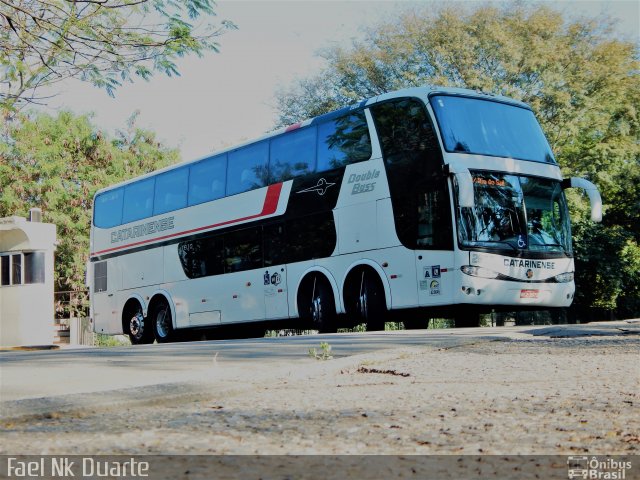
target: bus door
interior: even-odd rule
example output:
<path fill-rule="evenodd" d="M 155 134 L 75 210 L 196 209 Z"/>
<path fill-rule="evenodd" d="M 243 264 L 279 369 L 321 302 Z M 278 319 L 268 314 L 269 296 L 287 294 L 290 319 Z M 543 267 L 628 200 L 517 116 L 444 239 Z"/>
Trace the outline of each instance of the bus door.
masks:
<path fill-rule="evenodd" d="M 279 223 L 263 226 L 263 245 L 264 263 L 262 284 L 264 296 L 265 314 L 265 319 L 279 319 L 288 318 L 289 314 L 287 283 L 287 269 L 285 264 L 288 255 L 285 236 L 285 227 L 284 222 L 277 222 Z"/>
<path fill-rule="evenodd" d="M 448 193 L 445 181 L 440 181 L 428 184 L 418 195 L 417 210 L 418 215 L 416 248 L 415 252 L 419 305 L 439 305 L 451 303 L 454 295 L 454 273 L 453 230 L 451 219 Z"/>
<path fill-rule="evenodd" d="M 224 234 L 224 250 L 223 259 L 225 275 L 218 277 L 220 291 L 225 292 L 227 300 L 223 305 L 222 312 L 222 323 L 233 322 L 263 320 L 265 313 L 265 306 L 262 292 L 263 276 L 262 272 L 263 260 L 262 233 L 260 227 L 253 227 Z"/>

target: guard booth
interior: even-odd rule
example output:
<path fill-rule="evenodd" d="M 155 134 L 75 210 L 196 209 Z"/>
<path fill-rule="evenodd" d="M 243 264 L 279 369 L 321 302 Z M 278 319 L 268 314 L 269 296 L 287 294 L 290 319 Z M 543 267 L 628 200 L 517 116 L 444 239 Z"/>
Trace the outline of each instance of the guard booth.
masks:
<path fill-rule="evenodd" d="M 47 346 L 53 344 L 54 332 L 54 253 L 56 246 L 56 225 L 41 223 L 41 209 L 31 209 L 29 220 L 16 216 L 0 218 L 0 347 L 35 346 Z"/>

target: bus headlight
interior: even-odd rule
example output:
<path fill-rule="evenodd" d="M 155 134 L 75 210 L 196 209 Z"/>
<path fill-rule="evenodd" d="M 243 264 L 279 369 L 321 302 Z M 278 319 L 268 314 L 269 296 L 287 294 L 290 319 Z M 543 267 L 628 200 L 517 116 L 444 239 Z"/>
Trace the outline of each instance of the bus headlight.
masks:
<path fill-rule="evenodd" d="M 554 277 L 557 283 L 565 283 L 570 282 L 574 280 L 574 272 L 567 272 L 558 275 Z"/>
<path fill-rule="evenodd" d="M 472 276 L 491 279 L 497 278 L 500 274 L 489 269 L 482 267 L 469 265 L 465 265 L 461 267 L 461 271 L 466 274 Z"/>

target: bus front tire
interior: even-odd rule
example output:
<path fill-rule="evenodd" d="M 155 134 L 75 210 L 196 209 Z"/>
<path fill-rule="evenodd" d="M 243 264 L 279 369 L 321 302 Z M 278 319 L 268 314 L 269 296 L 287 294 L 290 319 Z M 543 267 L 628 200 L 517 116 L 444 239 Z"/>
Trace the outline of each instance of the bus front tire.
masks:
<path fill-rule="evenodd" d="M 153 320 L 153 332 L 158 343 L 165 343 L 173 341 L 174 332 L 172 322 L 172 317 L 170 307 L 166 301 L 161 301 L 154 307 L 152 316 Z"/>

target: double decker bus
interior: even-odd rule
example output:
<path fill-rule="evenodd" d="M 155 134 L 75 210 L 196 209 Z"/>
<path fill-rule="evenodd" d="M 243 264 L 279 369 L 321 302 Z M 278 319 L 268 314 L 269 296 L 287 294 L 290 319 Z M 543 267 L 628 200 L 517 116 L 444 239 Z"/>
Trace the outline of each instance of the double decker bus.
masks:
<path fill-rule="evenodd" d="M 564 189 L 577 186 L 588 192 L 594 222 L 601 218 L 601 200 L 596 187 L 584 178 L 563 179 L 548 143 L 529 106 L 511 99 L 462 89 L 424 87 L 391 92 L 285 128 L 257 140 L 199 159 L 160 170 L 96 192 L 94 203 L 89 275 L 94 332 L 129 335 L 133 343 L 167 342 L 188 329 L 229 329 L 238 336 L 261 331 L 270 323 L 281 322 L 291 328 L 311 328 L 325 333 L 364 322 L 369 330 L 384 329 L 385 320 L 404 321 L 406 326 L 418 326 L 432 315 L 453 316 L 457 326 L 477 325 L 480 312 L 503 308 L 511 310 L 570 306 L 575 290 L 570 224 Z"/>

